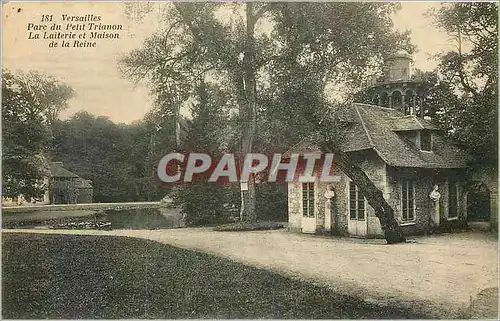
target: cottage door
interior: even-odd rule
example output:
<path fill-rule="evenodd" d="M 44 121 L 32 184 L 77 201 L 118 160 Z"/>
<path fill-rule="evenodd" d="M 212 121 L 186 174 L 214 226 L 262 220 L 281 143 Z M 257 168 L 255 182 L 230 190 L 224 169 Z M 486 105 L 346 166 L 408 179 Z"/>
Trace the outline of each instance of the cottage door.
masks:
<path fill-rule="evenodd" d="M 348 223 L 348 231 L 349 235 L 357 236 L 361 236 L 363 237 L 367 235 L 367 223 L 366 219 L 349 218 Z"/>
<path fill-rule="evenodd" d="M 349 208 L 348 231 L 349 235 L 360 236 L 366 236 L 367 234 L 366 206 L 366 202 L 364 197 L 357 186 L 350 181 L 349 188 Z"/>
<path fill-rule="evenodd" d="M 308 183 L 302 183 L 302 212 L 301 229 L 303 233 L 316 233 L 316 224 L 315 201 L 315 197 L 314 182 Z"/>

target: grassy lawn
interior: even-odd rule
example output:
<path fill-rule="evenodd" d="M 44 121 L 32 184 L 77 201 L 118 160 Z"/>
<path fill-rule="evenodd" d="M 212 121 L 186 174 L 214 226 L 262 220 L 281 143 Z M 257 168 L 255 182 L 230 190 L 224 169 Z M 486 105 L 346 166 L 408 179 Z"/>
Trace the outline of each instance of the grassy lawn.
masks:
<path fill-rule="evenodd" d="M 344 296 L 328 288 L 290 279 L 268 271 L 251 267 L 205 254 L 171 247 L 150 241 L 122 237 L 19 234 L 2 234 L 2 318 L 44 319 L 75 318 L 97 319 L 144 318 L 297 318 L 420 318 L 425 317 L 399 307 L 382 307 L 366 303 L 355 298 Z"/>

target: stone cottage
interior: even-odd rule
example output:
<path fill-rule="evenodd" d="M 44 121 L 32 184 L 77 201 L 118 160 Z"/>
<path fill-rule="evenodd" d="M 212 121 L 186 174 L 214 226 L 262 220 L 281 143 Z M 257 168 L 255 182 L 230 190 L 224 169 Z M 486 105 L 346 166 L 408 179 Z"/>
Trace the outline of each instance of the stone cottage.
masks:
<path fill-rule="evenodd" d="M 341 117 L 347 128 L 342 145 L 343 151 L 350 154 L 364 172 L 383 193 L 384 197 L 394 210 L 398 221 L 407 235 L 422 233 L 430 229 L 434 220 L 440 226 L 458 226 L 464 224 L 466 217 L 466 195 L 464 175 L 468 155 L 445 138 L 440 131 L 429 122 L 414 115 L 407 115 L 395 109 L 365 104 L 354 104 L 342 110 Z M 379 220 L 359 189 L 347 175 L 337 169 L 336 174 L 340 176 L 340 181 L 329 183 L 320 182 L 317 178 L 310 182 L 294 182 L 288 184 L 289 230 L 307 233 L 332 232 L 364 237 L 383 235 Z M 304 141 L 289 152 L 301 154 L 321 152 L 314 145 Z M 434 216 L 436 212 L 436 205 L 429 196 L 436 184 L 441 196 L 439 200 L 439 215 Z M 329 203 L 325 196 L 329 184 L 333 189 L 335 195 Z"/>
<path fill-rule="evenodd" d="M 467 216 L 466 164 L 469 159 L 468 155 L 445 137 L 432 123 L 425 119 L 425 85 L 412 75 L 411 56 L 404 52 L 399 52 L 385 60 L 384 74 L 369 81 L 366 89 L 359 93 L 357 101 L 365 101 L 371 104 L 352 104 L 336 114 L 347 129 L 341 143 L 343 151 L 349 154 L 383 194 L 384 198 L 394 210 L 397 219 L 405 234 L 423 233 L 438 226 L 442 228 L 465 225 Z M 331 232 L 366 237 L 382 235 L 381 224 L 361 191 L 347 175 L 337 170 L 340 180 L 331 184 L 318 181 L 288 183 L 289 229 L 306 233 Z M 314 144 L 303 141 L 289 153 L 321 153 Z M 429 195 L 436 188 L 434 200 Z M 325 196 L 336 195 L 329 199 Z M 326 192 L 333 188 L 333 192 Z"/>
<path fill-rule="evenodd" d="M 65 204 L 88 203 L 92 203 L 93 193 L 93 189 L 90 181 L 86 180 L 71 172 L 64 167 L 62 162 L 51 162 L 49 165 L 50 170 L 49 187 L 47 193 L 51 204 Z"/>

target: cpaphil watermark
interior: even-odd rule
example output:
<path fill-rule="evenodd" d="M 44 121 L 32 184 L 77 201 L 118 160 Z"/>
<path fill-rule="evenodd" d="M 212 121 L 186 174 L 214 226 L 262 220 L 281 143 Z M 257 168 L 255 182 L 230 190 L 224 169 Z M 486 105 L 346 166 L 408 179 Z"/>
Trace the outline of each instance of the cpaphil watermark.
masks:
<path fill-rule="evenodd" d="M 257 180 L 275 183 L 302 182 L 310 182 L 317 179 L 322 182 L 336 182 L 340 180 L 340 176 L 335 174 L 333 153 L 319 154 L 315 153 L 305 154 L 290 154 L 285 157 L 281 154 L 277 153 L 268 156 L 260 153 L 249 153 L 242 157 L 229 153 L 216 157 L 203 153 L 169 153 L 159 160 L 156 175 L 160 184 L 181 184 L 202 181 L 213 183 L 227 183 L 248 182 L 252 173 Z"/>

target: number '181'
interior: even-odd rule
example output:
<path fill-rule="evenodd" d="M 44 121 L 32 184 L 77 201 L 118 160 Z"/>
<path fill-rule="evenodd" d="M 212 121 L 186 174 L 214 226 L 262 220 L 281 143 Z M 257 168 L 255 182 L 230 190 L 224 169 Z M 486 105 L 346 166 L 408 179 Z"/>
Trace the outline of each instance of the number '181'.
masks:
<path fill-rule="evenodd" d="M 52 22 L 53 15 L 42 15 L 41 18 L 41 22 Z"/>

